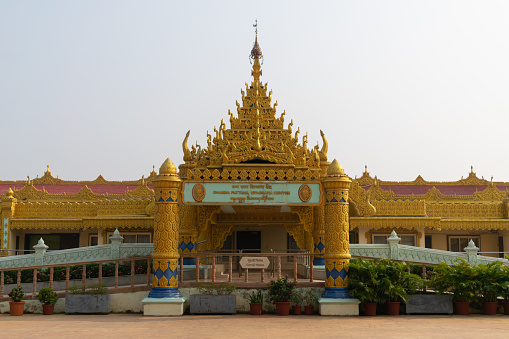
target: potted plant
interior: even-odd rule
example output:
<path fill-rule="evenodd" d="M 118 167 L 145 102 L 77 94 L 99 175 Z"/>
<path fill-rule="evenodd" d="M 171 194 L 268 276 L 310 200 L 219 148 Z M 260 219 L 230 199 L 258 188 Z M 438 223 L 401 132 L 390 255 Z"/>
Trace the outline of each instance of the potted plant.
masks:
<path fill-rule="evenodd" d="M 194 294 L 190 296 L 190 314 L 236 314 L 236 295 L 231 294 L 235 291 L 235 286 L 227 283 L 222 283 L 220 284 L 203 284 L 199 286 L 200 294 Z"/>
<path fill-rule="evenodd" d="M 292 298 L 294 289 L 297 283 L 293 282 L 288 282 L 288 277 L 286 276 L 285 278 L 281 278 L 276 281 L 271 281 L 268 285 L 268 294 L 269 298 L 276 306 L 276 315 L 289 315 L 290 302 Z"/>
<path fill-rule="evenodd" d="M 468 262 L 460 258 L 455 261 L 455 265 L 450 265 L 442 262 L 435 270 L 437 274 L 431 279 L 431 286 L 440 294 L 449 293 L 453 293 L 453 298 L 456 314 L 461 315 L 468 315 L 470 302 L 475 299 L 475 292 L 477 288 L 477 275 L 475 271 Z"/>
<path fill-rule="evenodd" d="M 400 303 L 408 300 L 408 293 L 414 293 L 421 284 L 419 276 L 407 272 L 407 267 L 402 263 L 392 261 L 388 259 L 381 259 L 376 263 L 377 269 L 377 275 L 379 284 L 380 300 L 382 300 L 386 303 L 387 313 L 390 315 L 399 315 Z"/>
<path fill-rule="evenodd" d="M 105 314 L 109 313 L 110 301 L 110 296 L 106 284 L 102 283 L 93 283 L 88 286 L 88 291 L 83 285 L 71 285 L 69 289 L 71 293 L 66 295 L 65 302 L 65 314 L 71 314 L 77 313 L 84 314 Z"/>
<path fill-rule="evenodd" d="M 37 299 L 41 302 L 43 309 L 43 315 L 52 315 L 54 310 L 54 306 L 58 300 L 58 297 L 56 292 L 50 287 L 44 287 L 39 291 L 37 295 Z"/>
<path fill-rule="evenodd" d="M 304 295 L 304 304 L 305 314 L 308 315 L 313 315 L 314 313 L 314 308 L 316 304 L 318 301 L 318 297 L 314 294 L 312 290 L 308 290 Z"/>
<path fill-rule="evenodd" d="M 497 300 L 499 296 L 504 295 L 504 287 L 509 283 L 507 274 L 503 264 L 499 261 L 495 261 L 487 264 L 480 264 L 475 267 L 474 270 L 477 274 L 478 288 L 476 289 L 478 296 L 482 301 L 483 313 L 487 315 L 495 315 L 497 312 L 498 302 Z"/>
<path fill-rule="evenodd" d="M 365 315 L 370 316 L 376 315 L 377 304 L 380 300 L 379 282 L 377 272 L 377 266 L 375 261 L 360 258 L 358 259 L 354 259 L 350 261 L 349 268 L 348 285 L 351 296 L 360 300 L 363 306 Z"/>
<path fill-rule="evenodd" d="M 13 316 L 19 316 L 23 315 L 25 302 L 21 300 L 24 298 L 24 293 L 21 287 L 16 287 L 11 290 L 8 294 L 12 301 L 10 303 L 9 301 L 10 307 L 10 315 Z"/>
<path fill-rule="evenodd" d="M 248 300 L 250 304 L 250 314 L 253 315 L 261 315 L 263 306 L 263 295 L 261 290 L 256 290 L 258 291 L 253 291 L 249 294 L 247 294 L 246 299 L 249 299 Z"/>
<path fill-rule="evenodd" d="M 294 293 L 291 300 L 292 306 L 292 310 L 294 315 L 300 315 L 302 310 L 302 306 L 301 305 L 303 301 L 303 296 L 300 294 L 302 293 Z"/>

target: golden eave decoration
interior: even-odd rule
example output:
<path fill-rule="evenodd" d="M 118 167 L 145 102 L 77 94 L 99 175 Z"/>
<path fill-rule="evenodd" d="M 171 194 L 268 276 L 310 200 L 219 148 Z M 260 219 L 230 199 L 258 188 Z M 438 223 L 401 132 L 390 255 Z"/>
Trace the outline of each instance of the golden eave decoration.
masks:
<path fill-rule="evenodd" d="M 273 167 L 284 165 L 304 171 L 309 170 L 320 170 L 326 165 L 328 144 L 323 132 L 321 131 L 323 144 L 321 148 L 317 145 L 309 148 L 307 134 L 299 138 L 300 129 L 293 130 L 293 119 L 285 125 L 285 119 L 286 111 L 277 116 L 277 101 L 272 104 L 272 90 L 268 92 L 268 84 L 260 82 L 261 70 L 260 60 L 262 54 L 256 37 L 255 43 L 250 56 L 253 60 L 252 72 L 253 80 L 250 85 L 246 83 L 246 90 L 241 90 L 242 104 L 236 102 L 237 108 L 236 116 L 229 110 L 229 129 L 223 119 L 218 128 L 214 127 L 212 135 L 207 132 L 207 146 L 202 148 L 198 145 L 188 148 L 188 139 L 191 131 L 188 131 L 182 144 L 185 164 L 181 168 L 218 169 L 225 167 L 239 167 L 251 165 Z"/>

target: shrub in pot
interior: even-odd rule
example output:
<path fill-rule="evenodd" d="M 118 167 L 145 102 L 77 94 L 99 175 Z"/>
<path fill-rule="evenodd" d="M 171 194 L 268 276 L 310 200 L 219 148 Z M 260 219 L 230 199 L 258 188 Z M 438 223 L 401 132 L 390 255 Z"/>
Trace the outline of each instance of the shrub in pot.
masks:
<path fill-rule="evenodd" d="M 368 316 L 372 316 L 376 315 L 376 311 L 377 303 L 380 302 L 380 294 L 381 294 L 379 285 L 376 261 L 360 258 L 358 259 L 354 259 L 350 261 L 349 268 L 348 285 L 351 296 L 360 300 L 364 308 L 364 314 Z"/>
<path fill-rule="evenodd" d="M 276 304 L 276 315 L 289 315 L 290 302 L 294 293 L 294 289 L 297 283 L 293 282 L 289 282 L 287 275 L 285 278 L 281 278 L 276 281 L 271 281 L 268 285 L 268 292 L 269 300 Z"/>
<path fill-rule="evenodd" d="M 250 305 L 250 314 L 253 315 L 261 315 L 263 306 L 263 295 L 261 290 L 256 290 L 258 291 L 253 291 L 249 294 L 248 294 L 244 297 L 249 301 Z"/>
<path fill-rule="evenodd" d="M 453 293 L 453 301 L 455 306 L 456 314 L 463 315 L 469 315 L 469 303 L 475 299 L 475 293 L 478 283 L 477 274 L 470 264 L 463 259 L 460 258 L 455 261 L 455 265 L 451 265 L 444 263 L 435 268 L 436 275 L 434 275 L 430 283 L 431 286 L 440 294 L 449 293 Z"/>
<path fill-rule="evenodd" d="M 24 293 L 21 287 L 16 287 L 11 290 L 8 295 L 11 299 L 13 301 L 9 302 L 10 308 L 10 315 L 13 316 L 19 316 L 23 315 L 25 302 L 21 300 L 24 298 Z"/>
<path fill-rule="evenodd" d="M 314 314 L 314 310 L 315 306 L 318 301 L 318 297 L 314 294 L 312 290 L 308 290 L 304 295 L 303 299 L 304 301 L 304 305 L 305 313 L 306 315 L 310 315 Z"/>
<path fill-rule="evenodd" d="M 292 306 L 292 310 L 294 315 L 300 315 L 302 310 L 302 308 L 303 296 L 300 294 L 302 293 L 294 293 L 291 300 Z"/>
<path fill-rule="evenodd" d="M 407 272 L 407 266 L 402 263 L 392 261 L 388 259 L 382 259 L 376 262 L 377 270 L 377 277 L 379 285 L 380 297 L 379 301 L 384 301 L 386 304 L 388 315 L 399 315 L 400 302 L 406 302 L 408 299 L 408 295 L 416 292 L 419 287 L 422 286 L 422 280 L 419 276 Z"/>
<path fill-rule="evenodd" d="M 50 287 L 44 287 L 38 292 L 37 297 L 37 298 L 41 303 L 43 307 L 43 315 L 52 315 L 54 310 L 54 306 L 58 300 L 58 297 L 56 292 Z"/>
<path fill-rule="evenodd" d="M 478 297 L 482 300 L 483 313 L 489 315 L 496 315 L 498 304 L 498 297 L 504 295 L 504 287 L 507 287 L 509 276 L 506 271 L 505 267 L 500 261 L 495 261 L 490 263 L 477 265 L 474 269 L 477 275 L 478 285 L 477 289 L 476 289 Z"/>

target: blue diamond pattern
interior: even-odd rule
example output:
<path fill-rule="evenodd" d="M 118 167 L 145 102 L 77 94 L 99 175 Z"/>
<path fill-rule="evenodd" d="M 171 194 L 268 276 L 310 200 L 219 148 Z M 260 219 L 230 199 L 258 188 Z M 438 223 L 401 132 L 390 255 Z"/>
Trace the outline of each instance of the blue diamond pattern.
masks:
<path fill-rule="evenodd" d="M 189 242 L 186 247 L 188 247 L 186 248 L 190 251 L 194 249 L 195 248 L 195 244 L 191 242 Z"/>
<path fill-rule="evenodd" d="M 318 239 L 320 239 L 319 243 L 314 245 L 314 249 L 319 251 L 320 253 L 325 249 L 325 245 L 321 242 L 321 237 Z"/>
<path fill-rule="evenodd" d="M 347 273 L 345 269 L 343 267 L 339 273 L 339 275 L 344 281 L 347 276 Z"/>

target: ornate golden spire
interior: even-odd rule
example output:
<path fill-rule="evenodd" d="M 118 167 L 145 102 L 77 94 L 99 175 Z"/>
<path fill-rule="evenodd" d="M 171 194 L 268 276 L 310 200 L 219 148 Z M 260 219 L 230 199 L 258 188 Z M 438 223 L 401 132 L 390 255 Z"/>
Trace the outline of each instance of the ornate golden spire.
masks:
<path fill-rule="evenodd" d="M 255 40 L 254 45 L 251 51 L 250 58 L 253 62 L 253 66 L 252 75 L 254 78 L 255 82 L 258 82 L 260 77 L 262 74 L 260 62 L 260 59 L 264 60 L 263 59 L 263 55 L 260 47 L 257 40 L 257 20 L 256 20 L 254 25 L 255 29 Z"/>

